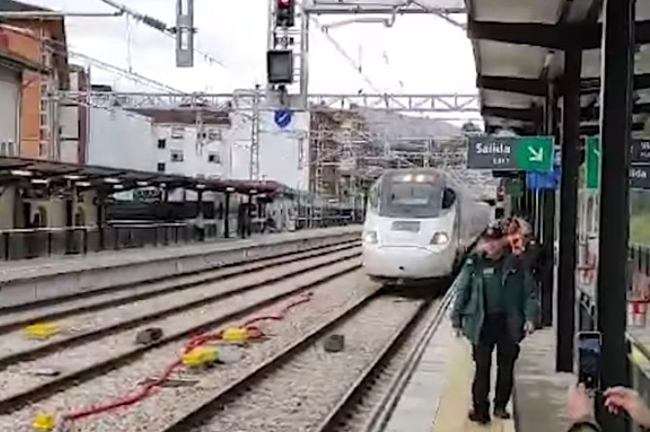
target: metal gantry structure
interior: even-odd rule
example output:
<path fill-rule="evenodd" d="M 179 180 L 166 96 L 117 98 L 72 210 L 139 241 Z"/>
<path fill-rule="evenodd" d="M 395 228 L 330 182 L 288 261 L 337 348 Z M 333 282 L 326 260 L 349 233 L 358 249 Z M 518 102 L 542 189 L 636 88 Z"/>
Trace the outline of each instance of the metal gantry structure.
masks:
<path fill-rule="evenodd" d="M 193 110 L 200 107 L 206 110 L 227 111 L 231 110 L 248 112 L 259 111 L 275 111 L 278 107 L 273 96 L 261 90 L 240 90 L 231 94 L 219 93 L 172 93 L 73 91 L 56 92 L 53 96 L 61 102 L 88 103 L 96 107 L 111 108 L 136 109 L 168 108 Z M 447 114 L 470 113 L 479 113 L 479 97 L 475 94 L 310 94 L 306 95 L 307 105 L 305 110 L 310 112 L 335 109 L 344 110 L 360 108 L 398 112 L 436 113 Z"/>
<path fill-rule="evenodd" d="M 250 157 L 249 178 L 258 179 L 260 175 L 260 117 L 262 113 L 283 108 L 308 112 L 379 110 L 398 113 L 443 114 L 455 114 L 480 113 L 478 94 L 398 94 L 377 92 L 366 94 L 309 94 L 309 44 L 310 22 L 314 23 L 325 33 L 332 27 L 370 21 L 376 18 L 359 18 L 359 15 L 383 15 L 390 28 L 398 15 L 426 14 L 438 16 L 456 24 L 451 16 L 466 13 L 461 0 L 458 7 L 434 8 L 427 4 L 428 0 L 409 0 L 384 3 L 353 0 L 268 0 L 269 4 L 267 50 L 284 50 L 293 52 L 293 78 L 298 86 L 280 86 L 267 84 L 266 88 L 236 91 L 231 94 L 217 93 L 182 93 L 178 92 L 160 93 L 128 92 L 66 91 L 51 94 L 55 103 L 76 103 L 90 107 L 131 110 L 146 109 L 162 109 L 189 110 L 196 112 L 198 125 L 204 112 L 236 113 L 250 119 Z M 359 130 L 354 137 L 346 139 L 343 150 L 359 160 L 381 159 L 384 164 L 390 160 L 408 164 L 414 153 L 412 149 L 405 152 L 399 148 L 399 142 L 426 142 L 427 138 L 396 138 L 369 134 Z M 183 0 L 177 0 L 177 28 L 171 29 L 166 26 L 161 31 L 178 34 L 178 29 L 189 30 L 186 41 L 193 42 L 193 6 L 185 7 Z M 341 23 L 322 26 L 316 19 L 316 15 L 338 15 L 352 13 L 356 16 Z M 177 58 L 184 57 L 184 66 L 191 66 L 192 58 L 187 52 L 194 49 L 192 44 L 177 47 Z M 421 160 L 437 165 L 434 147 L 421 148 Z M 385 148 L 381 155 L 363 155 L 363 149 L 378 144 Z M 318 151 L 316 157 L 311 163 L 315 164 L 327 157 Z M 125 6 L 115 3 L 114 7 L 125 13 Z M 284 17 L 278 20 L 278 8 L 283 8 Z M 310 130 L 310 144 L 318 141 Z M 177 44 L 184 39 L 177 34 Z M 397 149 L 391 146 L 397 142 Z M 127 10 L 132 15 L 137 12 Z M 292 16 L 286 16 L 288 10 Z"/>

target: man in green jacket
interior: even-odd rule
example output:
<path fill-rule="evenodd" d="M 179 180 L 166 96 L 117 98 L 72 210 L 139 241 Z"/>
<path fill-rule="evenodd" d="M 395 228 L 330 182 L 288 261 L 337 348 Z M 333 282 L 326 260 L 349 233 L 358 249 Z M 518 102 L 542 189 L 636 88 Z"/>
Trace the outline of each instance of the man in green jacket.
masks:
<path fill-rule="evenodd" d="M 511 396 L 514 377 L 514 365 L 519 353 L 519 344 L 527 334 L 534 330 L 534 322 L 537 312 L 537 305 L 535 284 L 529 272 L 524 269 L 519 259 L 508 251 L 503 231 L 498 224 L 492 224 L 484 233 L 475 253 L 468 258 L 451 288 L 457 291 L 451 317 L 453 326 L 458 334 L 463 333 L 473 346 L 473 356 L 476 368 L 472 389 L 472 398 L 473 406 L 469 414 L 470 420 L 483 424 L 490 423 L 489 403 L 490 381 L 492 354 L 496 346 L 497 352 L 497 378 L 493 412 L 496 417 L 504 419 L 511 418 L 505 407 Z"/>

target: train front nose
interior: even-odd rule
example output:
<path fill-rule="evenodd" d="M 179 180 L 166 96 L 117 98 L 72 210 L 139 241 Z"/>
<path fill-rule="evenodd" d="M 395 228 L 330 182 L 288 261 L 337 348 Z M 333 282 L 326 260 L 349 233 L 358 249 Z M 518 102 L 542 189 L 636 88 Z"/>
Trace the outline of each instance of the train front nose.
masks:
<path fill-rule="evenodd" d="M 429 248 L 414 246 L 368 246 L 364 247 L 363 258 L 363 263 L 367 273 L 372 276 L 391 278 L 429 278 L 446 276 L 452 272 L 455 258 L 453 247 L 445 247 Z"/>

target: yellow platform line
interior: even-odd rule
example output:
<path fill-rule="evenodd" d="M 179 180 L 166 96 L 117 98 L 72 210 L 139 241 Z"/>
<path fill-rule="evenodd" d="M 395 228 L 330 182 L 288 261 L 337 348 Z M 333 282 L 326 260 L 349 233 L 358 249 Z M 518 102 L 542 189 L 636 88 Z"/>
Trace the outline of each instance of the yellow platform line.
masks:
<path fill-rule="evenodd" d="M 471 405 L 471 384 L 474 372 L 474 366 L 471 354 L 471 346 L 463 339 L 458 339 L 452 342 L 450 353 L 453 353 L 453 360 L 450 364 L 449 372 L 436 417 L 433 422 L 432 432 L 515 432 L 514 421 L 510 420 L 493 419 L 490 425 L 482 426 L 472 422 L 467 418 L 468 411 Z"/>

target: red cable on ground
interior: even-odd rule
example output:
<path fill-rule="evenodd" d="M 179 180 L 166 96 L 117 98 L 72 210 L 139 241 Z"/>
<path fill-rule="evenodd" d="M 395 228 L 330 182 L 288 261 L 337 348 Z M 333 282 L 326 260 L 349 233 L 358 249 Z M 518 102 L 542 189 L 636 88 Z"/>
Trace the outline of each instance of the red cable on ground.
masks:
<path fill-rule="evenodd" d="M 118 408 L 132 405 L 142 400 L 151 394 L 153 389 L 163 384 L 181 363 L 181 360 L 176 360 L 167 367 L 162 375 L 157 379 L 146 384 L 135 393 L 113 402 L 76 411 L 62 415 L 62 422 L 68 422 L 110 411 Z M 252 329 L 256 323 L 269 320 L 279 321 L 285 318 L 287 313 L 293 308 L 311 300 L 313 296 L 313 292 L 308 292 L 287 305 L 276 314 L 256 317 L 250 319 L 239 327 L 247 329 Z M 187 353 L 209 341 L 221 340 L 223 334 L 222 330 L 211 334 L 200 334 L 193 337 L 185 346 L 184 353 Z"/>

